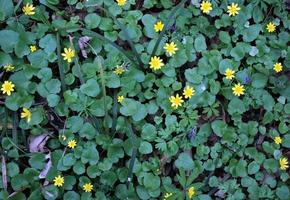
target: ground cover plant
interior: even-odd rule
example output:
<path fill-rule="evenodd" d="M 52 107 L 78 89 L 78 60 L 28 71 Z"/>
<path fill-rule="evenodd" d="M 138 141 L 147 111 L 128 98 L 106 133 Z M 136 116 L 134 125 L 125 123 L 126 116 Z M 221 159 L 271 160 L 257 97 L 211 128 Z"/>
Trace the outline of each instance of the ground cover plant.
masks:
<path fill-rule="evenodd" d="M 22 200 L 47 199 L 83 200 L 128 199 L 197 199 L 201 200 L 220 199 L 234 200 L 245 199 L 290 199 L 289 161 L 290 157 L 290 132 L 289 128 L 290 100 L 290 14 L 290 2 L 281 0 L 210 0 L 206 1 L 192 0 L 51 0 L 0 0 L 0 7 L 0 96 L 1 164 L 0 199 Z"/>

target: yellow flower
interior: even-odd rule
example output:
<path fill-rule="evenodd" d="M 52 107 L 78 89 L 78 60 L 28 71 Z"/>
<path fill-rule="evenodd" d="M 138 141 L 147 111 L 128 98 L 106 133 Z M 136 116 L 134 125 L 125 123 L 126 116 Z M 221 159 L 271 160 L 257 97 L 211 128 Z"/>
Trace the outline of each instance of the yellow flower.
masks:
<path fill-rule="evenodd" d="M 9 96 L 12 94 L 10 93 L 14 91 L 14 89 L 15 85 L 10 81 L 5 81 L 2 85 L 1 90 L 4 95 L 5 93 Z"/>
<path fill-rule="evenodd" d="M 68 61 L 69 63 L 72 62 L 72 58 L 75 57 L 75 51 L 70 48 L 64 48 L 64 53 L 60 54 L 64 57 L 63 59 Z"/>
<path fill-rule="evenodd" d="M 238 14 L 239 14 L 240 6 L 239 8 L 238 4 L 233 3 L 229 6 L 227 6 L 228 11 L 227 11 L 229 14 L 229 16 L 234 16 Z"/>
<path fill-rule="evenodd" d="M 176 94 L 176 96 L 171 96 L 169 99 L 171 103 L 171 108 L 172 106 L 175 110 L 176 109 L 180 106 L 181 106 L 184 101 L 182 98 L 183 97 L 178 95 L 180 94 Z"/>
<path fill-rule="evenodd" d="M 27 122 L 30 122 L 31 118 L 31 113 L 29 109 L 25 108 L 23 108 L 23 110 L 21 114 L 21 118 L 26 118 Z"/>
<path fill-rule="evenodd" d="M 26 15 L 34 15 L 35 14 L 34 9 L 35 11 L 35 7 L 31 4 L 27 3 L 22 9 L 23 13 Z"/>
<path fill-rule="evenodd" d="M 38 48 L 34 45 L 32 45 L 31 44 L 30 49 L 32 53 L 36 51 L 37 49 Z"/>
<path fill-rule="evenodd" d="M 115 74 L 120 75 L 124 73 L 125 71 L 123 67 L 118 65 L 115 69 L 114 72 Z"/>
<path fill-rule="evenodd" d="M 270 22 L 268 23 L 266 28 L 268 32 L 275 32 L 276 28 L 276 25 L 274 23 Z"/>
<path fill-rule="evenodd" d="M 164 24 L 160 21 L 158 21 L 154 26 L 155 33 L 156 32 L 161 32 L 163 30 Z"/>
<path fill-rule="evenodd" d="M 118 96 L 117 100 L 120 104 L 121 103 L 124 101 L 124 96 Z"/>
<path fill-rule="evenodd" d="M 126 0 L 116 0 L 116 1 L 119 6 L 124 6 L 126 4 Z"/>
<path fill-rule="evenodd" d="M 168 198 L 174 194 L 171 193 L 166 193 L 164 196 L 164 200 L 168 199 Z"/>
<path fill-rule="evenodd" d="M 169 43 L 166 43 L 164 47 L 164 48 L 169 55 L 170 56 L 174 55 L 178 49 L 176 46 L 177 45 L 173 42 Z"/>
<path fill-rule="evenodd" d="M 280 143 L 281 145 L 282 141 L 281 137 L 278 136 L 274 138 L 275 143 L 279 145 Z"/>
<path fill-rule="evenodd" d="M 54 181 L 54 186 L 60 187 L 63 186 L 64 182 L 64 178 L 63 177 L 59 175 L 60 176 L 56 176 L 53 181 Z"/>
<path fill-rule="evenodd" d="M 184 98 L 186 99 L 191 98 L 195 93 L 195 89 L 194 91 L 193 87 L 187 86 L 183 91 Z"/>
<path fill-rule="evenodd" d="M 207 13 L 208 14 L 212 9 L 212 4 L 208 1 L 202 1 L 201 6 L 200 8 L 203 13 Z"/>
<path fill-rule="evenodd" d="M 77 146 L 77 142 L 74 140 L 70 140 L 68 143 L 68 147 L 72 149 L 73 149 Z"/>
<path fill-rule="evenodd" d="M 288 159 L 286 158 L 281 158 L 279 159 L 280 169 L 283 170 L 287 170 L 289 168 Z"/>
<path fill-rule="evenodd" d="M 192 198 L 195 193 L 195 188 L 194 187 L 190 187 L 188 190 L 188 195 L 190 199 Z"/>
<path fill-rule="evenodd" d="M 235 76 L 235 71 L 231 70 L 232 69 L 227 68 L 224 74 L 224 75 L 227 77 L 225 78 L 230 80 L 234 78 Z"/>
<path fill-rule="evenodd" d="M 281 63 L 275 63 L 273 67 L 273 70 L 277 73 L 281 72 L 283 69 L 283 67 Z"/>
<path fill-rule="evenodd" d="M 236 84 L 235 84 L 233 88 L 232 87 L 233 93 L 235 96 L 239 96 L 244 94 L 244 89 L 245 91 L 243 84 L 242 86 L 240 83 Z"/>
<path fill-rule="evenodd" d="M 160 57 L 154 56 L 155 57 L 151 57 L 150 63 L 149 61 L 150 67 L 151 69 L 156 70 L 161 69 L 162 65 L 163 67 L 164 65 L 162 58 L 161 60 Z"/>
<path fill-rule="evenodd" d="M 83 185 L 83 190 L 86 192 L 91 192 L 93 188 L 93 185 L 91 183 L 87 183 Z"/>
<path fill-rule="evenodd" d="M 6 64 L 5 66 L 4 64 L 4 68 L 6 72 L 13 71 L 14 70 L 14 66 L 10 64 Z"/>

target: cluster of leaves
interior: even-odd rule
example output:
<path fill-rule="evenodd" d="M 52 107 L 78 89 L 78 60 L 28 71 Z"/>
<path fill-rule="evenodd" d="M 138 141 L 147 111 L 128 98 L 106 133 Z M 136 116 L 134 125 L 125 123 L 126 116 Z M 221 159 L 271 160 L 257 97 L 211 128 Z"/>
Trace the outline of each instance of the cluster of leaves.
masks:
<path fill-rule="evenodd" d="M 202 200 L 217 199 L 290 199 L 290 179 L 287 161 L 290 157 L 290 132 L 289 125 L 290 103 L 290 33 L 290 18 L 287 3 L 280 0 L 212 0 L 209 12 L 201 12 L 201 1 L 149 0 L 129 0 L 125 1 L 103 0 L 60 0 L 21 1 L 0 0 L 0 76 L 1 94 L 0 98 L 1 164 L 0 199 L 27 199 L 164 199 L 198 199 Z M 194 88 L 191 98 L 173 107 L 170 100 L 171 95 L 181 94 L 186 85 Z M 165 64 L 157 70 L 152 70 L 149 63 L 153 56 L 158 56 Z M 165 53 L 164 46 L 173 40 L 178 50 L 171 56 Z M 238 14 L 231 16 L 227 13 L 228 7 L 232 2 L 239 6 Z M 233 89 L 238 82 L 245 90 L 236 96 Z M 164 25 L 161 32 L 156 32 L 154 25 L 160 21 Z M 267 25 L 271 22 L 276 26 L 275 31 L 267 32 Z M 283 70 L 272 70 L 275 63 L 281 63 Z M 224 75 L 229 68 L 234 74 L 232 79 Z"/>

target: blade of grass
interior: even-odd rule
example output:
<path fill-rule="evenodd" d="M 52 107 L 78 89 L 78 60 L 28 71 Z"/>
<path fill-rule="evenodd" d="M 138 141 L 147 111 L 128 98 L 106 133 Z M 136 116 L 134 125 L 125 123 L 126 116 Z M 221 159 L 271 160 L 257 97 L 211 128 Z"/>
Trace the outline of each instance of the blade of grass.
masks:
<path fill-rule="evenodd" d="M 18 137 L 17 133 L 18 121 L 17 113 L 15 112 L 13 112 L 13 121 L 12 136 L 13 142 L 16 144 L 18 144 Z"/>
<path fill-rule="evenodd" d="M 60 36 L 59 33 L 56 33 L 57 41 L 57 49 L 58 65 L 59 71 L 61 83 L 62 90 L 63 92 L 66 91 L 66 88 L 64 76 L 64 69 L 62 63 L 63 65 L 62 61 L 61 52 L 60 40 Z"/>
<path fill-rule="evenodd" d="M 78 76 L 80 80 L 80 83 L 83 84 L 85 83 L 85 81 L 83 77 L 83 75 L 81 71 L 81 69 L 79 63 L 79 59 L 77 54 L 75 54 L 74 61 L 74 63 L 77 69 Z M 71 37 L 70 37 L 70 47 L 74 52 L 75 50 L 73 42 L 73 38 Z"/>
<path fill-rule="evenodd" d="M 96 37 L 101 40 L 108 43 L 114 47 L 122 53 L 134 66 L 140 69 L 139 65 L 136 62 L 123 48 L 118 45 L 107 38 L 93 31 L 83 28 L 79 29 L 83 31 L 83 35 L 94 37 Z"/>
<path fill-rule="evenodd" d="M 89 5 L 86 7 L 95 6 L 99 9 L 103 11 L 113 19 L 124 33 L 124 34 L 126 38 L 126 40 L 130 46 L 139 64 L 139 67 L 140 65 L 143 69 L 143 64 L 140 58 L 140 56 L 137 51 L 133 42 L 125 26 L 113 15 L 106 9 L 102 7 L 97 5 L 98 4 L 93 4 L 95 5 Z"/>
<path fill-rule="evenodd" d="M 107 108 L 105 107 L 107 107 L 106 104 L 107 104 L 106 101 L 106 90 L 105 83 L 104 72 L 100 57 L 98 55 L 97 58 L 97 65 L 100 70 L 101 82 L 103 93 L 103 104 L 105 112 L 104 124 L 108 118 Z M 108 128 L 105 123 L 104 125 L 106 132 L 108 132 Z"/>
<path fill-rule="evenodd" d="M 18 9 L 23 0 L 19 0 L 17 4 L 14 9 L 14 13 L 16 14 L 16 12 Z"/>
<path fill-rule="evenodd" d="M 129 165 L 129 170 L 126 184 L 127 188 L 132 180 L 133 172 L 133 170 L 134 166 L 137 153 L 137 139 L 135 134 L 132 128 L 131 123 L 128 122 L 128 120 L 126 120 L 127 122 L 128 131 L 131 139 L 132 139 L 132 144 L 133 148 L 131 157 Z"/>
<path fill-rule="evenodd" d="M 117 97 L 117 93 L 115 89 L 113 99 L 113 103 L 112 113 L 113 115 L 112 124 L 111 133 L 113 139 L 116 132 L 117 119 L 118 113 L 118 106 Z"/>
<path fill-rule="evenodd" d="M 161 32 L 156 42 L 150 57 L 153 57 L 155 54 L 157 50 L 165 32 L 168 28 L 171 20 L 179 10 L 182 6 L 187 0 L 182 0 L 171 12 L 169 15 L 169 16 L 165 23 L 164 27 Z"/>

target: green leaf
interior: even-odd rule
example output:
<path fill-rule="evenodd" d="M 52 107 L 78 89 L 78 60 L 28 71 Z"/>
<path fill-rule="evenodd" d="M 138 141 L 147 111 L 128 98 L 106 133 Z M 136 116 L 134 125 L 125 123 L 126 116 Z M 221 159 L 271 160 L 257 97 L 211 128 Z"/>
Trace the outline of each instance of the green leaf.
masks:
<path fill-rule="evenodd" d="M 43 68 L 48 67 L 47 55 L 43 50 L 39 50 L 27 56 L 28 59 L 31 64 L 35 67 L 39 68 Z"/>
<path fill-rule="evenodd" d="M 13 49 L 18 42 L 19 38 L 19 34 L 17 32 L 10 30 L 1 30 L 0 33 L 0 38 L 3 38 L 0 41 L 0 45 L 3 51 L 7 53 L 12 53 L 13 51 Z M 6 39 L 3 39 L 4 38 Z"/>
<path fill-rule="evenodd" d="M 245 112 L 246 110 L 245 106 L 243 101 L 236 97 L 235 97 L 232 99 L 231 100 L 228 105 L 228 111 L 230 115 L 231 113 L 231 115 L 235 113 L 241 114 Z"/>
<path fill-rule="evenodd" d="M 130 99 L 126 98 L 122 103 L 122 107 L 120 109 L 121 114 L 123 114 L 125 116 L 131 116 L 138 112 L 138 107 L 140 104 L 140 103 L 132 99 Z"/>
<path fill-rule="evenodd" d="M 230 44 L 231 42 L 231 38 L 228 32 L 222 31 L 220 31 L 219 34 L 219 38 L 222 42 L 226 44 Z"/>
<path fill-rule="evenodd" d="M 144 26 L 144 32 L 145 36 L 150 37 L 148 38 L 153 38 L 157 36 L 157 34 L 154 29 L 154 25 L 156 22 L 157 21 L 155 17 L 149 14 L 145 14 L 142 18 L 142 20 L 141 20 Z"/>
<path fill-rule="evenodd" d="M 197 52 L 201 52 L 207 49 L 206 40 L 205 42 L 205 37 L 203 35 L 199 34 L 196 38 L 194 42 L 194 46 Z"/>
<path fill-rule="evenodd" d="M 24 174 L 20 174 L 16 176 L 11 179 L 11 185 L 14 191 L 17 191 L 26 186 L 28 186 L 29 182 L 27 176 L 23 175 Z"/>
<path fill-rule="evenodd" d="M 139 152 L 142 154 L 150 154 L 153 150 L 152 146 L 149 142 L 143 141 L 140 143 L 139 150 Z"/>
<path fill-rule="evenodd" d="M 100 92 L 100 88 L 99 85 L 95 79 L 89 79 L 87 82 L 80 87 L 81 92 L 87 95 L 88 96 L 92 97 L 96 97 Z"/>
<path fill-rule="evenodd" d="M 13 14 L 14 7 L 13 5 L 13 1 L 11 0 L 1 0 L 0 3 L 0 21 L 4 21 L 5 17 L 7 19 L 9 17 Z"/>
<path fill-rule="evenodd" d="M 255 88 L 264 88 L 266 86 L 268 79 L 268 77 L 263 74 L 259 73 L 254 73 L 256 74 L 253 74 L 252 78 L 253 82 L 252 80 L 252 86 Z"/>
<path fill-rule="evenodd" d="M 93 139 L 96 135 L 97 132 L 96 131 L 94 127 L 89 123 L 85 123 L 81 128 L 81 129 L 79 133 L 81 137 L 84 137 L 90 140 L 91 139 Z"/>
<path fill-rule="evenodd" d="M 87 145 L 85 149 L 83 149 L 81 156 L 81 160 L 84 164 L 89 163 L 90 165 L 94 165 L 98 163 L 99 159 L 99 154 L 96 148 L 95 144 L 90 144 L 88 145 Z"/>
<path fill-rule="evenodd" d="M 142 129 L 142 133 L 141 135 L 142 139 L 149 141 L 153 141 L 156 137 L 157 133 L 156 127 L 154 125 L 148 123 L 144 125 L 143 125 Z"/>
<path fill-rule="evenodd" d="M 61 85 L 61 84 L 59 80 L 57 79 L 53 79 L 49 80 L 49 81 L 45 83 L 45 86 L 48 92 L 52 94 L 56 94 L 60 92 L 61 88 L 60 89 Z"/>
<path fill-rule="evenodd" d="M 151 173 L 146 173 L 144 176 L 144 184 L 145 188 L 147 188 L 149 190 L 157 190 L 155 189 L 159 188 L 160 184 L 160 178 L 157 176 Z"/>
<path fill-rule="evenodd" d="M 72 200 L 72 199 L 76 200 L 80 200 L 80 195 L 77 193 L 73 191 L 69 191 L 65 193 L 64 196 L 64 200 Z"/>
<path fill-rule="evenodd" d="M 282 146 L 288 148 L 290 148 L 290 134 L 285 134 L 287 135 L 283 136 L 282 142 Z"/>
<path fill-rule="evenodd" d="M 255 161 L 251 162 L 248 166 L 248 174 L 250 175 L 255 174 L 259 171 L 260 167 L 260 165 L 256 162 Z"/>
<path fill-rule="evenodd" d="M 178 158 L 175 162 L 175 164 L 178 169 L 191 170 L 194 168 L 194 163 L 192 159 L 189 155 L 188 153 L 183 153 L 179 154 Z"/>
<path fill-rule="evenodd" d="M 282 186 L 277 188 L 276 193 L 278 197 L 282 200 L 286 200 L 290 198 L 290 194 L 289 189 L 287 186 L 283 185 Z"/>
<path fill-rule="evenodd" d="M 251 42 L 255 40 L 258 36 L 262 28 L 263 27 L 259 24 L 257 24 L 249 26 L 249 28 L 245 29 L 242 34 L 243 36 L 243 40 L 246 42 Z"/>
<path fill-rule="evenodd" d="M 50 54 L 56 50 L 57 43 L 56 42 L 56 38 L 55 36 L 51 34 L 47 34 L 45 37 L 41 38 L 39 42 L 39 46 L 43 48 L 45 52 L 49 55 Z"/>
<path fill-rule="evenodd" d="M 101 17 L 98 15 L 94 13 L 92 13 L 88 14 L 85 18 L 85 22 L 86 26 L 88 29 L 92 29 L 97 28 L 101 21 Z"/>
<path fill-rule="evenodd" d="M 76 161 L 76 160 L 73 154 L 71 153 L 66 154 L 63 158 L 63 165 L 69 167 L 74 165 Z"/>

